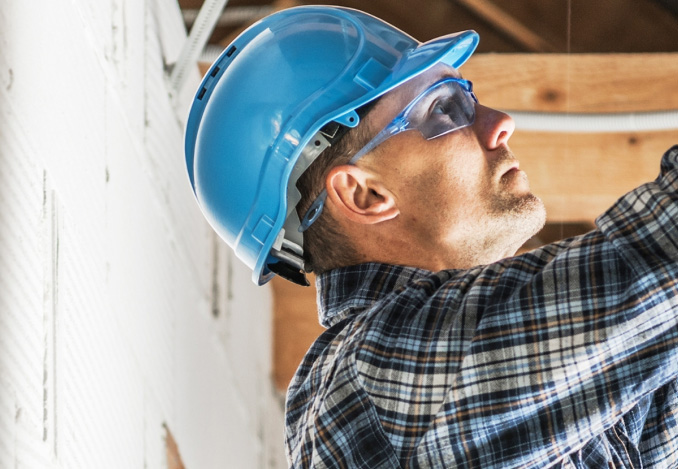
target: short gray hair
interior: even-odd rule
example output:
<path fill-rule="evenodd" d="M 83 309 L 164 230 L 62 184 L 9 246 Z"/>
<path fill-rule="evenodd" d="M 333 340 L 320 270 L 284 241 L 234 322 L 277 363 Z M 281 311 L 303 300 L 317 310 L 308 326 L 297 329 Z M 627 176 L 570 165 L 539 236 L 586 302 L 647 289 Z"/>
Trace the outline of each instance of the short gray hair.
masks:
<path fill-rule="evenodd" d="M 329 147 L 321 153 L 318 157 L 300 177 L 296 184 L 301 194 L 301 199 L 297 206 L 297 212 L 301 220 L 313 202 L 322 191 L 326 177 L 332 168 L 340 165 L 347 164 L 350 160 L 370 139 L 370 133 L 365 120 L 362 116 L 359 125 L 347 131 Z M 351 265 L 355 263 L 357 259 L 355 251 L 345 233 L 339 230 L 338 225 L 327 210 L 323 210 L 320 216 L 304 233 L 304 261 L 308 270 L 319 274 L 336 267 Z M 358 110 L 359 115 L 366 116 L 378 100 L 374 100 Z"/>

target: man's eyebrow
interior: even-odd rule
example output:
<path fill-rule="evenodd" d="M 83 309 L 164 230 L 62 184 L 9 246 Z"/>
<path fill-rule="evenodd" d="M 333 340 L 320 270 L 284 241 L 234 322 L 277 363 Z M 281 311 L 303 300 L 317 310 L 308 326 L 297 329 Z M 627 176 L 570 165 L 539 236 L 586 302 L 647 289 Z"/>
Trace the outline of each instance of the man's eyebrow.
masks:
<path fill-rule="evenodd" d="M 449 78 L 454 78 L 463 79 L 462 74 L 455 70 L 453 71 L 445 71 L 445 72 L 441 74 L 440 79 Z"/>

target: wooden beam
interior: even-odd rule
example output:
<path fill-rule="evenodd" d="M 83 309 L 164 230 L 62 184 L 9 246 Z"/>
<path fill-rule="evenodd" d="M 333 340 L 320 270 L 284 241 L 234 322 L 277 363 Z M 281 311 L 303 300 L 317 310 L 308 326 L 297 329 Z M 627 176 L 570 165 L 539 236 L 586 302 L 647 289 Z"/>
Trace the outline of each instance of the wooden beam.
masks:
<path fill-rule="evenodd" d="M 513 151 L 521 162 L 521 167 L 528 175 L 532 191 L 544 200 L 547 211 L 548 221 L 552 223 L 581 222 L 592 221 L 626 192 L 641 184 L 655 179 L 659 173 L 660 156 L 672 145 L 678 143 L 678 131 L 672 131 L 620 134 L 571 134 L 516 131 L 510 143 Z"/>
<path fill-rule="evenodd" d="M 465 7 L 484 20 L 491 24 L 497 29 L 522 46 L 528 51 L 537 52 L 554 52 L 558 49 L 505 11 L 489 0 L 457 0 L 457 2 Z"/>
<path fill-rule="evenodd" d="M 476 54 L 460 69 L 463 75 L 474 82 L 474 87 L 481 102 L 497 109 L 564 112 L 615 112 L 678 109 L 678 93 L 676 83 L 678 75 L 678 53 L 656 53 L 652 54 Z"/>
<path fill-rule="evenodd" d="M 312 274 L 309 278 L 312 287 L 303 287 L 284 280 L 277 276 L 270 282 L 273 289 L 274 306 L 273 339 L 273 379 L 276 386 L 280 391 L 286 389 L 301 360 L 316 337 L 320 335 L 323 330 L 318 321 L 316 302 L 315 280 Z"/>

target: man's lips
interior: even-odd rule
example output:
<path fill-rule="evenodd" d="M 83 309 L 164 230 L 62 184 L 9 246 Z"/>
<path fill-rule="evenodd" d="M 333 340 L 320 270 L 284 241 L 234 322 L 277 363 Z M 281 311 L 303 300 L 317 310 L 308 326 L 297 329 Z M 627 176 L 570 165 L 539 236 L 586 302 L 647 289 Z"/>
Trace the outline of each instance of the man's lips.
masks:
<path fill-rule="evenodd" d="M 509 174 L 520 171 L 519 165 L 519 161 L 515 159 L 514 160 L 508 161 L 505 166 L 504 165 L 500 173 L 501 174 L 500 179 Z"/>
<path fill-rule="evenodd" d="M 492 168 L 497 180 L 501 181 L 506 177 L 510 177 L 520 172 L 519 166 L 520 166 L 519 160 L 513 154 L 505 145 L 497 149 L 498 153 L 493 159 Z"/>

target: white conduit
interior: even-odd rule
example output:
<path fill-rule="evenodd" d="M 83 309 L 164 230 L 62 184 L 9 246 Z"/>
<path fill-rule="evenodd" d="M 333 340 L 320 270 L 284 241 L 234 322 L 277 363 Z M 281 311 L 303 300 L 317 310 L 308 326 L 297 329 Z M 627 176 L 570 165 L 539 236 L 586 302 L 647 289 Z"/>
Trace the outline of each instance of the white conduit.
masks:
<path fill-rule="evenodd" d="M 186 82 L 188 71 L 196 67 L 196 63 L 216 24 L 220 16 L 226 5 L 228 0 L 205 0 L 198 14 L 176 62 L 172 68 L 170 75 L 170 83 L 176 92 L 180 92 Z"/>
<path fill-rule="evenodd" d="M 571 114 L 561 113 L 549 113 L 514 111 L 505 111 L 516 121 L 516 127 L 521 130 L 534 131 L 573 133 L 599 133 L 645 131 L 678 130 L 678 110 L 652 112 L 591 114 L 575 113 Z"/>

